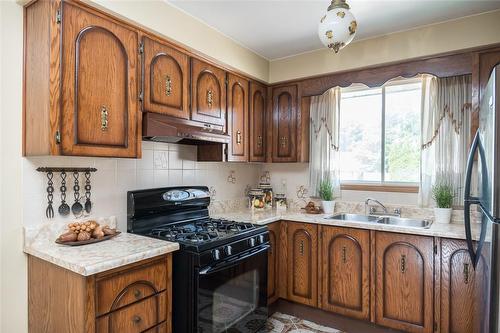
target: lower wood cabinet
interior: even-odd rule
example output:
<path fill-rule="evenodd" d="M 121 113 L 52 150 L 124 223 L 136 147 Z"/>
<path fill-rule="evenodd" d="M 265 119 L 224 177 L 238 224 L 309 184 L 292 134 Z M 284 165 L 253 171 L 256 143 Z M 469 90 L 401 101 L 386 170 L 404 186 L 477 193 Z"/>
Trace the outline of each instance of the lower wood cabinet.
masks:
<path fill-rule="evenodd" d="M 466 241 L 457 240 L 441 239 L 441 263 L 440 328 L 440 333 L 474 333 L 485 332 L 488 330 L 483 326 L 487 324 L 481 321 L 480 314 L 488 311 L 485 304 L 480 300 L 484 300 L 484 295 L 481 294 L 487 291 L 487 284 L 489 256 L 488 253 L 484 253 L 475 271 L 474 269 L 467 248 Z"/>
<path fill-rule="evenodd" d="M 370 232 L 367 230 L 337 227 L 321 226 L 320 265 L 319 264 L 321 287 L 319 301 L 322 309 L 362 320 L 370 320 Z"/>
<path fill-rule="evenodd" d="M 171 333 L 171 254 L 149 259 L 105 272 L 86 277 L 32 256 L 28 260 L 29 333 L 41 332 L 88 333 L 137 333 L 142 332 Z"/>
<path fill-rule="evenodd" d="M 311 306 L 317 306 L 318 294 L 318 226 L 315 224 L 287 222 L 287 286 L 287 299 L 299 303 L 305 304 Z"/>
<path fill-rule="evenodd" d="M 434 289 L 434 241 L 433 237 L 428 237 L 381 232 L 375 232 L 375 267 L 376 271 L 375 280 L 375 322 L 380 325 L 409 332 L 422 333 L 433 333 L 434 321 L 433 293 Z"/>

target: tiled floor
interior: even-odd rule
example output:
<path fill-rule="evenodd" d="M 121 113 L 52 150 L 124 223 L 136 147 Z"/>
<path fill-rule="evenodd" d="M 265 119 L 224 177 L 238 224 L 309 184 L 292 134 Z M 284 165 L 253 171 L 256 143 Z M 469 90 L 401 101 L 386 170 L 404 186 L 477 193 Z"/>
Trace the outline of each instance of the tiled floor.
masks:
<path fill-rule="evenodd" d="M 345 333 L 336 329 L 316 324 L 316 323 L 298 318 L 293 316 L 276 312 L 268 319 L 267 324 L 265 329 L 259 333 Z"/>

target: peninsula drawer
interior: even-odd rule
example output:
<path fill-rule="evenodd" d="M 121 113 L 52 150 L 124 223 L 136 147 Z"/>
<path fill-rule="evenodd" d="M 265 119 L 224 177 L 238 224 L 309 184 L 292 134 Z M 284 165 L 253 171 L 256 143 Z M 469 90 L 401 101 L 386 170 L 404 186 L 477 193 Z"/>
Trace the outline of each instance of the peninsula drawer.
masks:
<path fill-rule="evenodd" d="M 153 260 L 147 263 L 123 270 L 112 271 L 101 276 L 97 276 L 96 283 L 96 315 L 99 316 L 111 312 L 160 292 L 167 288 L 168 270 L 167 259 L 164 257 L 158 260 Z"/>
<path fill-rule="evenodd" d="M 166 292 L 162 292 L 162 293 L 148 297 L 139 302 L 134 303 L 115 311 L 97 319 L 96 332 L 99 333 L 139 333 L 153 328 L 166 320 L 167 308 Z"/>

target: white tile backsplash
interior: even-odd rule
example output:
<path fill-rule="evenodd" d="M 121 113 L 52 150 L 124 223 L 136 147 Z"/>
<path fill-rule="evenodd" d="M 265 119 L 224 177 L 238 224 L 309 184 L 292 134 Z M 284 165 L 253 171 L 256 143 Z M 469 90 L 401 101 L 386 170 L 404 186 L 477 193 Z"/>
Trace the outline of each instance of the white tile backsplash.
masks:
<path fill-rule="evenodd" d="M 260 165 L 256 164 L 222 163 L 202 163 L 196 161 L 197 153 L 196 146 L 149 142 L 143 141 L 142 146 L 142 159 L 93 158 L 83 157 L 32 157 L 23 159 L 23 221 L 25 225 L 33 225 L 46 220 L 45 211 L 47 204 L 46 194 L 47 180 L 45 174 L 36 172 L 36 167 L 51 166 L 69 167 L 73 166 L 84 167 L 94 167 L 99 170 L 91 176 L 93 211 L 91 217 L 105 217 L 113 215 L 117 217 L 120 230 L 126 230 L 126 192 L 131 190 L 182 185 L 202 185 L 216 188 L 215 200 L 232 200 L 244 197 L 244 190 L 247 184 L 256 185 L 260 174 Z M 54 186 L 56 190 L 54 197 L 54 209 L 56 213 L 54 221 L 70 222 L 74 217 L 62 217 L 57 214 L 57 208 L 60 204 L 60 176 L 57 172 L 54 176 Z M 72 175 L 67 174 L 67 201 L 71 206 L 74 202 L 73 189 L 74 181 Z M 227 183 L 227 177 L 232 169 L 235 173 L 236 184 Z M 80 193 L 83 204 L 84 200 L 83 186 L 85 177 L 80 173 L 79 181 L 82 189 Z"/>

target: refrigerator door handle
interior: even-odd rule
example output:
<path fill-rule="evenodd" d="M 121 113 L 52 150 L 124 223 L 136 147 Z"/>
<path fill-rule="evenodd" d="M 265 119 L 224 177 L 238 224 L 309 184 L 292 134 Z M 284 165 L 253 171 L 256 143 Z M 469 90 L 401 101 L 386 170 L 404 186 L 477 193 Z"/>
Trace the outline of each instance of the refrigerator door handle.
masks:
<path fill-rule="evenodd" d="M 471 227 L 470 212 L 470 206 L 473 204 L 478 204 L 480 200 L 476 197 L 471 197 L 470 193 L 471 187 L 471 183 L 472 171 L 474 160 L 474 155 L 478 148 L 480 139 L 478 130 L 475 135 L 472 143 L 467 162 L 466 174 L 464 190 L 464 220 L 466 239 L 469 254 L 474 267 L 475 269 L 478 261 L 477 253 L 474 248 L 472 237 Z"/>

